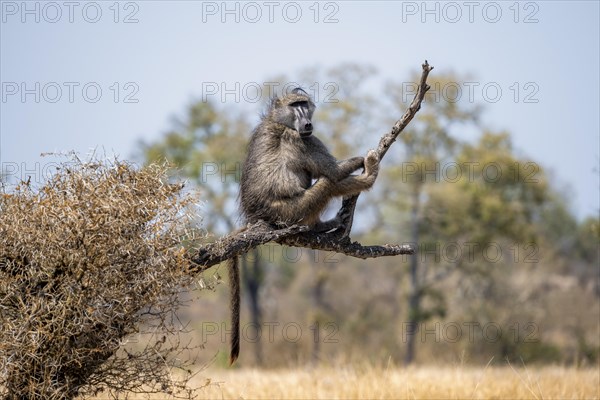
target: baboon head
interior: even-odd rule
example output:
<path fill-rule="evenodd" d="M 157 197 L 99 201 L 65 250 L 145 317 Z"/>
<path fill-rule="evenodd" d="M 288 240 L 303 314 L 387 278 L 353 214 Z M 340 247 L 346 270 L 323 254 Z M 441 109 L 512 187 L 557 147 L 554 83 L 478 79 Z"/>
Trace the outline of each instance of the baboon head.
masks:
<path fill-rule="evenodd" d="M 311 135 L 313 130 L 312 120 L 312 116 L 315 109 L 315 105 L 309 95 L 302 88 L 296 88 L 282 98 L 275 97 L 272 101 L 269 109 L 268 116 L 272 121 L 283 125 L 296 131 L 302 137 L 307 137 Z"/>

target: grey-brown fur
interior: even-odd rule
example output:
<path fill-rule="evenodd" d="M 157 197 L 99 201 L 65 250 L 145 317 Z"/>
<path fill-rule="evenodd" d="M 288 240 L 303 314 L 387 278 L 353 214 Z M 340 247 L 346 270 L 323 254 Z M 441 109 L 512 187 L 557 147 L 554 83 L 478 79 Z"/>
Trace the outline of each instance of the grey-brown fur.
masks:
<path fill-rule="evenodd" d="M 229 361 L 231 366 L 239 356 L 240 342 L 240 281 L 238 260 L 237 257 L 227 261 L 227 265 L 229 273 L 230 299 L 231 319 L 231 331 L 232 333 L 231 340 L 230 356 Z"/>
<path fill-rule="evenodd" d="M 312 115 L 316 106 L 302 89 L 296 89 L 282 98 L 274 98 L 267 112 L 253 132 L 241 177 L 240 206 L 246 222 L 251 223 L 260 220 L 274 224 L 304 224 L 319 232 L 338 227 L 340 223 L 338 218 L 325 222 L 320 222 L 320 214 L 333 197 L 354 195 L 371 188 L 377 176 L 379 163 L 376 151 L 369 151 L 366 158 L 356 157 L 343 161 L 337 161 L 318 138 L 312 136 Z M 240 315 L 240 291 L 239 268 L 237 259 L 231 259 L 228 263 L 231 298 L 231 319 L 232 331 L 230 357 L 230 365 L 238 358 L 240 345 L 239 319 Z M 356 176 L 350 174 L 361 168 L 365 169 L 363 174 Z"/>
<path fill-rule="evenodd" d="M 317 230 L 332 229 L 337 221 L 321 222 L 319 216 L 333 197 L 354 195 L 371 188 L 377 176 L 379 163 L 375 151 L 370 151 L 365 159 L 358 157 L 338 162 L 329 152 L 323 143 L 310 133 L 302 132 L 296 129 L 293 108 L 298 102 L 307 102 L 309 110 L 309 125 L 315 106 L 309 96 L 299 88 L 284 97 L 273 99 L 270 108 L 254 131 L 248 147 L 248 152 L 241 178 L 240 207 L 247 223 L 261 220 L 276 224 L 306 224 Z M 356 176 L 350 174 L 364 166 L 365 170 L 363 174 Z M 319 179 L 312 185 L 314 179 Z"/>

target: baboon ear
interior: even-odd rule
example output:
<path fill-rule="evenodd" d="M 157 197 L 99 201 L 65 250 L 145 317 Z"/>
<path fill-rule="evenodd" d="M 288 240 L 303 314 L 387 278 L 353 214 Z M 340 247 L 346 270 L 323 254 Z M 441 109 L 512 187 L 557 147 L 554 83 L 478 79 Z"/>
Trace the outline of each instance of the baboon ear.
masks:
<path fill-rule="evenodd" d="M 303 94 L 308 96 L 308 93 L 301 88 L 299 87 L 292 89 L 291 93 L 296 94 Z"/>

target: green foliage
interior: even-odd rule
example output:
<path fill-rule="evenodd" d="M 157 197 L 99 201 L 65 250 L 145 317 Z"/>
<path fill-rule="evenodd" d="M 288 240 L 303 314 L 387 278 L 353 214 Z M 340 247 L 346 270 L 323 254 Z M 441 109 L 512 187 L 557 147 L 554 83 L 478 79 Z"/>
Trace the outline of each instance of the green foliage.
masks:
<path fill-rule="evenodd" d="M 600 268 L 599 258 L 600 256 L 600 218 L 588 217 L 579 225 L 576 236 L 576 244 L 575 251 L 580 258 L 590 263 L 595 263 L 598 268 Z M 595 272 L 599 272 L 597 268 Z"/>
<path fill-rule="evenodd" d="M 557 363 L 563 358 L 560 350 L 557 346 L 550 343 L 545 343 L 541 341 L 535 341 L 533 342 L 523 342 L 519 343 L 513 348 L 509 350 L 509 353 L 505 354 L 505 358 L 513 362 L 521 362 L 526 364 L 535 363 Z"/>
<path fill-rule="evenodd" d="M 158 142 L 142 144 L 143 157 L 146 163 L 166 160 L 174 166 L 171 173 L 188 180 L 200 189 L 205 208 L 203 221 L 208 231 L 232 231 L 236 224 L 234 203 L 237 195 L 237 187 L 241 172 L 241 163 L 243 159 L 250 129 L 243 117 L 233 118 L 218 109 L 211 102 L 197 102 L 189 106 L 183 121 L 178 121 L 175 128 L 165 134 Z"/>
<path fill-rule="evenodd" d="M 548 195 L 548 186 L 542 168 L 537 164 L 517 158 L 514 154 L 508 133 L 495 134 L 486 132 L 475 145 L 465 144 L 457 155 L 458 179 L 446 177 L 443 181 L 431 186 L 429 193 L 429 201 L 424 205 L 425 224 L 437 238 L 448 240 L 465 240 L 482 244 L 505 238 L 522 243 L 535 241 L 535 229 L 533 223 L 538 220 Z"/>

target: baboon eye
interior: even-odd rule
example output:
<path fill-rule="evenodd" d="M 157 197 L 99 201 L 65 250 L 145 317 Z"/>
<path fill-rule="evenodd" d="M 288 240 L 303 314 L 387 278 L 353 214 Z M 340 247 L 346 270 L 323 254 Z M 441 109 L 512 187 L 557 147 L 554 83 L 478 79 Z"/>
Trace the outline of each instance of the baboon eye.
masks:
<path fill-rule="evenodd" d="M 308 106 L 308 102 L 306 101 L 297 101 L 290 103 L 291 108 L 292 107 L 306 107 Z"/>

